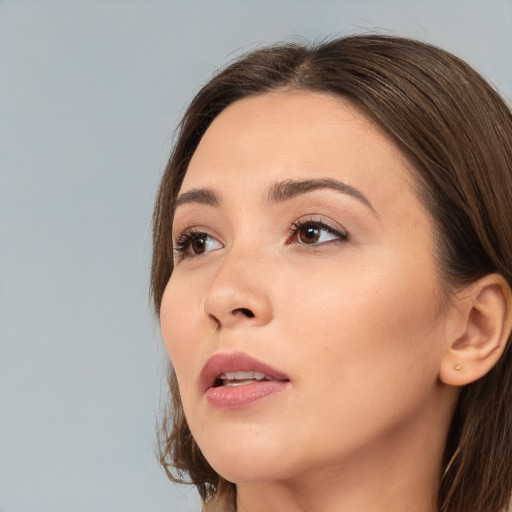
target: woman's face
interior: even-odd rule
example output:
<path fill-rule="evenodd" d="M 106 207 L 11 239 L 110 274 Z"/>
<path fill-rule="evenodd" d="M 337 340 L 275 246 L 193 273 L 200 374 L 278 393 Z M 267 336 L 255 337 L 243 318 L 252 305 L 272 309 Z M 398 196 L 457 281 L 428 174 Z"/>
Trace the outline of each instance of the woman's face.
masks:
<path fill-rule="evenodd" d="M 444 436 L 447 402 L 437 374 L 446 348 L 442 328 L 449 307 L 443 297 L 435 264 L 433 226 L 426 211 L 413 192 L 414 184 L 408 163 L 388 137 L 345 100 L 325 94 L 284 90 L 241 100 L 229 106 L 210 125 L 193 156 L 180 191 L 173 226 L 174 268 L 161 304 L 161 324 L 163 336 L 177 376 L 185 414 L 196 441 L 214 470 L 232 482 L 291 479 L 316 470 L 329 470 L 368 457 L 398 460 L 405 449 L 414 458 L 414 442 L 427 448 Z"/>

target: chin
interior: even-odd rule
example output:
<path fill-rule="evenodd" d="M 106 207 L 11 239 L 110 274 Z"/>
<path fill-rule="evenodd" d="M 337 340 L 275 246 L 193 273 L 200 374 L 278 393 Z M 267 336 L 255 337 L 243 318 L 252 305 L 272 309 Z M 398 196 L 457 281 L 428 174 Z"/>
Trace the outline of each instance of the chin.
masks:
<path fill-rule="evenodd" d="M 236 459 L 232 457 L 228 459 L 225 454 L 223 454 L 208 460 L 215 471 L 226 480 L 235 484 L 257 482 L 286 480 L 290 475 L 287 469 L 277 464 L 274 457 L 267 459 L 263 457 L 257 459 L 246 457 L 244 452 L 235 455 Z"/>
<path fill-rule="evenodd" d="M 217 433 L 211 432 L 204 436 L 194 436 L 204 456 L 215 471 L 225 479 L 233 483 L 279 480 L 290 476 L 291 459 L 283 448 L 283 440 L 271 439 L 263 433 L 252 427 L 253 432 L 235 433 L 231 428 L 229 432 Z"/>

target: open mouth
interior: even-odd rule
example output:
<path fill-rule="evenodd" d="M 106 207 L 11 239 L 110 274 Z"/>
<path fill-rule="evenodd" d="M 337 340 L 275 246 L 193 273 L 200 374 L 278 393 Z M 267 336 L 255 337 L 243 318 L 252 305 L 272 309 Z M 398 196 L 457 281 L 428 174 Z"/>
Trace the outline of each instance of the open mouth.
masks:
<path fill-rule="evenodd" d="M 289 382 L 290 380 L 286 374 L 247 354 L 239 352 L 234 352 L 230 353 L 219 353 L 215 354 L 209 358 L 202 370 L 199 378 L 201 389 L 205 392 L 210 389 L 214 389 L 231 388 L 252 385 L 266 386 Z"/>
<path fill-rule="evenodd" d="M 199 382 L 209 406 L 219 410 L 235 410 L 244 409 L 261 400 L 277 396 L 289 389 L 291 381 L 288 375 L 264 362 L 242 352 L 232 352 L 230 353 L 217 353 L 211 356 L 207 361 L 201 372 Z"/>
<path fill-rule="evenodd" d="M 220 374 L 214 382 L 212 387 L 231 386 L 238 386 L 260 382 L 271 381 L 278 381 L 279 379 L 274 378 L 264 373 L 253 371 L 237 371 L 233 372 L 228 372 Z M 282 381 L 287 381 L 287 378 Z"/>

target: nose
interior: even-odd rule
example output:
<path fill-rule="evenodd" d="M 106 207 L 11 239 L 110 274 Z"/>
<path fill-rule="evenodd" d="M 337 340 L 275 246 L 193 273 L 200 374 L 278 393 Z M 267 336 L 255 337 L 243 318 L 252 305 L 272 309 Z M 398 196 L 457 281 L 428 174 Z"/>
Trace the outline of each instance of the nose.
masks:
<path fill-rule="evenodd" d="M 257 252 L 237 251 L 233 249 L 226 253 L 205 294 L 203 302 L 204 314 L 213 329 L 227 328 L 239 326 L 264 326 L 272 320 L 272 308 L 269 285 L 269 274 L 264 269 L 266 265 L 263 254 Z"/>

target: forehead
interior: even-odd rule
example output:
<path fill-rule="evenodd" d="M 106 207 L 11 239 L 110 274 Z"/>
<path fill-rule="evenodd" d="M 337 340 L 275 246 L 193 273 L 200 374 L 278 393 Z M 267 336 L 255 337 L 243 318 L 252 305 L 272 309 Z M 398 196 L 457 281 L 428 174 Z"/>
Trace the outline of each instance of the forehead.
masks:
<path fill-rule="evenodd" d="M 335 178 L 370 194 L 377 203 L 390 202 L 389 192 L 393 190 L 393 197 L 403 191 L 411 193 L 414 188 L 414 179 L 407 160 L 384 130 L 366 118 L 349 100 L 329 94 L 300 91 L 277 91 L 243 99 L 228 106 L 212 123 L 205 133 L 192 158 L 181 188 L 181 192 L 197 188 L 213 188 L 228 193 L 232 187 L 263 191 L 270 184 L 288 179 Z"/>

